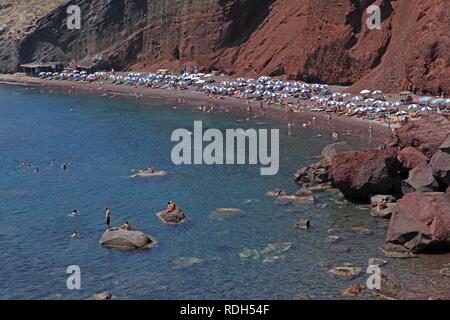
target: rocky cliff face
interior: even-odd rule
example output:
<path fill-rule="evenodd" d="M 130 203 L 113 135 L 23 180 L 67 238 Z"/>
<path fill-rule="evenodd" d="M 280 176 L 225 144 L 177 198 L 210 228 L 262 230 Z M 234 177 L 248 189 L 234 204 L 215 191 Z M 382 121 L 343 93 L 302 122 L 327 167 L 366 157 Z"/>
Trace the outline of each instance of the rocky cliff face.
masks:
<path fill-rule="evenodd" d="M 35 60 L 52 60 L 94 62 L 103 68 L 128 69 L 132 68 L 151 69 L 162 66 L 180 68 L 184 65 L 195 65 L 202 69 L 218 69 L 227 73 L 253 76 L 265 74 L 332 84 L 353 85 L 354 91 L 363 87 L 376 88 L 388 91 L 411 90 L 424 93 L 450 93 L 450 54 L 450 10 L 445 0 L 227 0 L 69 0 L 39 18 L 38 22 L 27 27 L 23 34 L 12 36 L 6 29 L 0 32 L 0 72 L 17 71 L 18 64 Z M 68 30 L 65 24 L 67 4 L 79 4 L 82 14 L 82 30 Z M 382 15 L 381 30 L 368 30 L 366 23 L 368 16 L 365 9 L 372 4 L 379 5 Z"/>

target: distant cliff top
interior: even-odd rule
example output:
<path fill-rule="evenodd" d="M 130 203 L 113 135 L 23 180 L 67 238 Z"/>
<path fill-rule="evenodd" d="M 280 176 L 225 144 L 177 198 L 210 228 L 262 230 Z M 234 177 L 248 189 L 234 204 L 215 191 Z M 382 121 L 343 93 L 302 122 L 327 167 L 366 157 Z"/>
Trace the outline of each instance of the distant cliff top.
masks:
<path fill-rule="evenodd" d="M 206 70 L 216 69 L 226 73 L 252 76 L 267 75 L 332 84 L 351 85 L 354 92 L 363 88 L 381 89 L 386 92 L 408 90 L 418 93 L 439 94 L 450 94 L 450 15 L 447 0 L 200 0 L 193 1 L 175 0 L 98 0 L 8 1 L 0 0 L 0 72 L 15 72 L 21 63 L 33 61 L 49 61 L 80 62 L 118 70 L 136 69 L 147 70 L 165 67 L 178 70 L 187 65 Z M 66 5 L 79 4 L 82 14 L 82 30 L 68 30 L 66 23 Z M 369 15 L 366 11 L 370 5 L 378 5 L 381 13 L 380 29 L 369 30 L 366 23 Z"/>

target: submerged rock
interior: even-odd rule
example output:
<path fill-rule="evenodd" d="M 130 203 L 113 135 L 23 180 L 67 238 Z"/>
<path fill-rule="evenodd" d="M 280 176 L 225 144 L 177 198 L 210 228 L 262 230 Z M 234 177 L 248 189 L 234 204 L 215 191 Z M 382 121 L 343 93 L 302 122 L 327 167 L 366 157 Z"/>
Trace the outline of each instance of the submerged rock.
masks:
<path fill-rule="evenodd" d="M 131 176 L 132 178 L 139 177 L 143 178 L 152 177 L 157 177 L 166 176 L 167 174 L 167 172 L 165 171 L 156 171 L 152 172 L 152 173 L 146 170 L 141 170 L 143 171 L 137 171 L 139 172 Z"/>
<path fill-rule="evenodd" d="M 344 266 L 340 267 L 335 267 L 335 268 L 328 271 L 330 274 L 336 276 L 346 278 L 350 280 L 355 278 L 361 275 L 362 271 L 362 269 L 358 267 L 347 266 Z"/>
<path fill-rule="evenodd" d="M 370 266 L 374 266 L 381 267 L 385 266 L 388 262 L 389 261 L 377 258 L 372 258 L 368 260 L 368 265 Z"/>
<path fill-rule="evenodd" d="M 177 208 L 172 212 L 162 211 L 158 213 L 157 214 L 157 215 L 160 220 L 166 224 L 178 224 L 186 222 L 186 216 L 181 209 Z"/>
<path fill-rule="evenodd" d="M 237 208 L 219 208 L 217 209 L 216 209 L 208 216 L 212 219 L 218 219 L 220 220 L 229 218 L 242 216 L 243 214 L 242 210 Z"/>
<path fill-rule="evenodd" d="M 344 152 L 346 151 L 350 151 L 353 149 L 345 142 L 338 142 L 326 146 L 322 151 L 322 158 L 327 161 L 331 162 L 332 158 L 338 153 Z"/>
<path fill-rule="evenodd" d="M 257 250 L 253 249 L 246 249 L 238 255 L 242 258 L 251 258 L 258 259 L 260 256 L 259 252 Z"/>
<path fill-rule="evenodd" d="M 273 249 L 275 251 L 282 252 L 286 251 L 290 249 L 292 245 L 290 242 L 282 242 L 280 243 L 273 243 L 268 245 L 268 247 Z"/>
<path fill-rule="evenodd" d="M 360 284 L 356 284 L 342 291 L 341 294 L 346 297 L 354 297 L 361 296 L 366 287 L 364 285 Z"/>
<path fill-rule="evenodd" d="M 100 240 L 99 239 L 99 244 L 104 247 L 122 249 L 128 250 L 135 249 L 145 249 L 150 248 L 156 245 L 156 241 L 151 238 L 150 236 L 146 235 L 142 232 L 138 231 L 131 231 L 120 229 L 116 230 L 108 230 L 104 232 Z"/>
<path fill-rule="evenodd" d="M 111 300 L 112 298 L 112 293 L 108 291 L 104 291 L 104 292 L 97 293 L 85 299 L 86 300 Z"/>
<path fill-rule="evenodd" d="M 195 257 L 182 257 L 175 260 L 175 265 L 176 263 L 177 267 L 181 268 L 203 263 L 203 260 Z"/>
<path fill-rule="evenodd" d="M 325 241 L 329 243 L 336 243 L 340 241 L 341 239 L 341 237 L 335 235 L 331 235 L 327 237 Z"/>
<path fill-rule="evenodd" d="M 313 185 L 325 183 L 330 181 L 328 171 L 330 165 L 329 161 L 322 160 L 318 162 L 305 167 L 299 170 L 295 174 L 295 181 L 299 184 L 308 184 L 311 186 Z"/>
<path fill-rule="evenodd" d="M 295 227 L 299 229 L 308 230 L 310 227 L 310 220 L 308 219 L 301 219 L 296 223 Z"/>
<path fill-rule="evenodd" d="M 368 228 L 360 226 L 356 226 L 358 227 L 353 227 L 351 230 L 356 233 L 366 235 L 370 234 L 373 232 Z"/>

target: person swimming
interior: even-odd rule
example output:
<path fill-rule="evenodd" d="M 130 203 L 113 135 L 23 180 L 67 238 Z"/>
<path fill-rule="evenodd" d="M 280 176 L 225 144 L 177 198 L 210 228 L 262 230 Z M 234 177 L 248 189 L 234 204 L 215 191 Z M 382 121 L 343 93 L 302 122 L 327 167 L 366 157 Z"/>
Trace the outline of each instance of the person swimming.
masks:
<path fill-rule="evenodd" d="M 62 169 L 65 170 L 68 168 L 68 162 L 63 162 L 61 166 Z"/>
<path fill-rule="evenodd" d="M 75 228 L 71 235 L 71 238 L 77 238 L 79 234 Z"/>
<path fill-rule="evenodd" d="M 79 213 L 77 209 L 74 209 L 71 214 L 74 216 L 77 216 Z"/>

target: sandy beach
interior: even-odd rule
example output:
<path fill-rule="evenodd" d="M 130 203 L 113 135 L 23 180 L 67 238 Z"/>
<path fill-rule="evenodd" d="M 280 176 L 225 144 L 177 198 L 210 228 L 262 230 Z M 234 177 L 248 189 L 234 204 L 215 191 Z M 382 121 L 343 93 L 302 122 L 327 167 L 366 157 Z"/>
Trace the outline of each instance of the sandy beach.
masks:
<path fill-rule="evenodd" d="M 215 108 L 233 109 L 233 111 L 248 114 L 246 108 L 250 105 L 253 111 L 252 116 L 262 116 L 259 111 L 260 101 L 251 101 L 245 105 L 241 99 L 234 97 L 215 97 L 212 101 L 203 91 L 197 91 L 192 88 L 185 90 L 171 90 L 136 86 L 118 85 L 105 81 L 101 82 L 65 81 L 43 79 L 27 76 L 21 73 L 14 74 L 0 74 L 0 83 L 6 84 L 25 85 L 33 86 L 47 90 L 62 91 L 69 94 L 86 93 L 113 98 L 118 97 L 174 105 L 178 107 L 189 106 L 202 107 L 212 103 Z M 291 123 L 295 126 L 300 126 L 313 123 L 315 127 L 328 129 L 331 136 L 333 131 L 339 134 L 350 135 L 369 136 L 369 127 L 372 127 L 372 137 L 375 142 L 380 142 L 390 135 L 390 129 L 374 121 L 353 117 L 334 115 L 327 119 L 326 114 L 303 109 L 299 112 L 288 112 L 278 107 L 265 105 L 265 116 L 281 118 L 286 124 Z M 185 98 L 186 104 L 177 104 L 178 98 Z"/>

